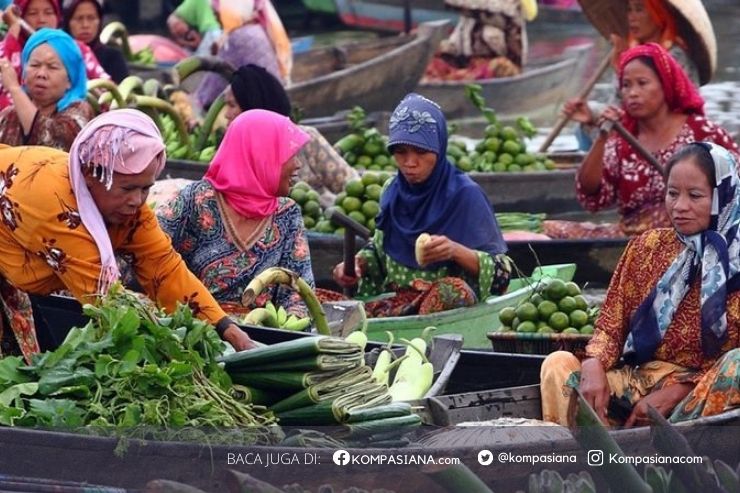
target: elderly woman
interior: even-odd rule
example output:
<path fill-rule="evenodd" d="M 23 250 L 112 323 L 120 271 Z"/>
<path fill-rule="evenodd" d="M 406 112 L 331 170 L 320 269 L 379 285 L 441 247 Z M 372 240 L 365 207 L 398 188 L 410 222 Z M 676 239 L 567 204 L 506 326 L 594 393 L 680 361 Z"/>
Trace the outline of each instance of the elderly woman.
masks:
<path fill-rule="evenodd" d="M 214 324 L 222 337 L 238 350 L 252 347 L 253 343 L 246 334 L 233 324 L 202 284 L 188 269 L 159 225 L 155 216 L 146 203 L 149 189 L 164 166 L 165 152 L 161 134 L 152 120 L 137 110 L 124 109 L 105 113 L 90 122 L 73 143 L 70 154 L 45 147 L 6 147 L 0 150 L 0 175 L 3 181 L 0 197 L 2 220 L 0 227 L 0 298 L 7 318 L 20 350 L 27 357 L 39 350 L 27 293 L 43 295 L 66 288 L 81 302 L 86 302 L 90 295 L 103 294 L 119 276 L 114 251 L 131 259 L 139 283 L 150 297 L 168 309 L 174 309 L 177 302 L 187 302 L 198 316 Z"/>
<path fill-rule="evenodd" d="M 23 67 L 21 60 L 21 54 L 28 37 L 28 33 L 21 31 L 21 25 L 14 12 L 19 10 L 22 19 L 33 29 L 50 28 L 54 29 L 60 26 L 62 18 L 62 12 L 57 0 L 15 0 L 15 3 L 7 8 L 4 17 L 9 19 L 9 29 L 5 38 L 0 44 L 0 59 L 7 59 L 20 79 Z M 88 80 L 92 80 L 100 78 L 110 79 L 110 77 L 101 66 L 91 49 L 83 43 L 78 42 Z M 0 83 L 0 109 L 3 109 L 13 103 L 7 89 Z"/>
<path fill-rule="evenodd" d="M 64 29 L 79 42 L 83 43 L 91 49 L 103 68 L 117 84 L 130 74 L 123 53 L 118 49 L 101 43 L 99 37 L 103 27 L 103 0 L 65 0 L 63 4 L 64 10 Z"/>
<path fill-rule="evenodd" d="M 0 72 L 3 84 L 12 97 L 13 105 L 0 111 L 0 143 L 16 146 L 21 145 L 40 145 L 68 151 L 79 131 L 94 115 L 93 109 L 86 101 L 86 77 L 79 48 L 72 38 L 64 32 L 56 29 L 43 28 L 36 32 L 25 45 L 22 56 L 24 71 L 24 86 L 20 85 L 11 64 L 5 60 L 0 60 Z"/>
<path fill-rule="evenodd" d="M 740 184 L 735 156 L 715 143 L 694 143 L 686 146 L 673 156 L 667 166 L 666 209 L 673 227 L 651 230 L 632 240 L 615 270 L 592 339 L 586 349 L 587 359 L 580 363 L 572 354 L 560 351 L 548 356 L 541 369 L 543 419 L 567 424 L 568 400 L 572 388 L 577 387 L 603 421 L 630 426 L 648 424 L 647 407 L 651 405 L 674 422 L 717 414 L 740 405 L 740 253 Z"/>
<path fill-rule="evenodd" d="M 404 98 L 391 116 L 388 148 L 396 161 L 400 171 L 383 192 L 380 203 L 381 210 L 376 220 L 377 230 L 371 242 L 356 255 L 356 277 L 346 276 L 343 262 L 334 268 L 334 278 L 341 286 L 353 286 L 359 282 L 359 296 L 367 296 L 392 291 L 398 293 L 395 299 L 369 306 L 369 312 L 375 315 L 425 313 L 470 305 L 489 296 L 503 293 L 507 289 L 511 271 L 510 261 L 505 254 L 507 249 L 490 204 L 481 188 L 446 159 L 447 135 L 446 120 L 437 104 L 413 92 Z M 416 240 L 423 232 L 432 236 L 421 249 L 421 259 L 415 255 Z"/>
<path fill-rule="evenodd" d="M 191 271 L 197 275 L 219 302 L 239 303 L 244 288 L 258 274 L 269 267 L 280 266 L 295 271 L 313 286 L 309 248 L 299 206 L 287 197 L 299 163 L 295 156 L 309 140 L 309 136 L 286 117 L 266 110 L 250 110 L 238 116 L 227 129 L 225 136 L 204 178 L 185 187 L 174 200 L 159 209 L 158 215 L 161 226 L 171 237 L 173 246 L 182 256 Z M 273 293 L 276 304 L 301 317 L 306 310 L 297 294 L 281 289 Z"/>
<path fill-rule="evenodd" d="M 696 141 L 708 141 L 718 143 L 737 155 L 739 149 L 727 133 L 704 116 L 704 101 L 679 65 L 660 45 L 650 43 L 627 50 L 620 60 L 619 77 L 622 95 L 622 108 L 609 107 L 600 118 L 600 123 L 608 120 L 621 122 L 656 159 L 664 167 L 669 158 L 685 144 Z M 579 169 L 576 182 L 577 198 L 584 208 L 593 212 L 617 205 L 621 218 L 620 223 L 583 230 L 578 223 L 554 221 L 545 223 L 545 233 L 552 237 L 581 237 L 585 235 L 612 237 L 637 235 L 651 228 L 670 226 L 670 222 L 663 205 L 665 182 L 661 172 L 653 167 L 622 137 L 614 131 L 610 133 L 600 133 Z"/>
<path fill-rule="evenodd" d="M 222 33 L 221 28 L 209 0 L 184 0 L 167 19 L 167 25 L 170 32 L 178 44 L 195 51 L 194 55 L 205 56 L 213 55 L 212 51 Z"/>

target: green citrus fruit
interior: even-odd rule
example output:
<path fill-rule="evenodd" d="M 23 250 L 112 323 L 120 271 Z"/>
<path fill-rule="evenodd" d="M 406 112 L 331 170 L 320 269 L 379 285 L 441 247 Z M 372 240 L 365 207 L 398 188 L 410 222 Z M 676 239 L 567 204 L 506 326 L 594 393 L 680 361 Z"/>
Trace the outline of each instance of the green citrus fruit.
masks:
<path fill-rule="evenodd" d="M 311 229 L 315 227 L 316 223 L 316 221 L 311 217 L 307 216 L 303 216 L 303 220 L 305 228 L 307 229 Z"/>
<path fill-rule="evenodd" d="M 371 184 L 366 187 L 365 191 L 365 195 L 367 199 L 375 201 L 375 202 L 379 202 L 382 190 L 382 186 L 378 184 Z"/>
<path fill-rule="evenodd" d="M 566 283 L 565 284 L 568 296 L 576 296 L 581 294 L 581 290 L 579 286 L 574 282 L 570 281 Z"/>
<path fill-rule="evenodd" d="M 537 332 L 537 328 L 534 322 L 530 321 L 526 320 L 528 321 L 523 321 L 517 326 L 516 331 L 522 333 L 532 333 Z"/>
<path fill-rule="evenodd" d="M 378 174 L 380 182 L 379 184 L 382 186 L 387 180 L 391 178 L 391 174 L 386 172 L 382 172 Z"/>
<path fill-rule="evenodd" d="M 512 329 L 515 331 L 520 323 L 520 322 L 519 318 L 515 317 L 512 322 L 511 325 Z"/>
<path fill-rule="evenodd" d="M 529 301 L 533 303 L 534 305 L 539 306 L 539 305 L 544 299 L 539 293 L 535 293 L 530 297 Z"/>
<path fill-rule="evenodd" d="M 345 228 L 341 227 L 339 228 L 337 228 L 334 232 L 335 235 L 344 237 L 345 232 Z"/>
<path fill-rule="evenodd" d="M 298 188 L 294 187 L 291 191 L 289 196 L 293 200 L 300 205 L 302 205 L 306 202 L 307 198 L 307 194 L 306 190 L 302 188 Z"/>
<path fill-rule="evenodd" d="M 346 198 L 345 198 L 341 205 L 346 212 L 349 213 L 361 210 L 362 203 L 360 199 L 356 197 L 351 196 Z"/>
<path fill-rule="evenodd" d="M 521 145 L 517 141 L 513 140 L 505 140 L 502 146 L 502 149 L 504 152 L 514 156 L 518 154 L 523 150 Z"/>
<path fill-rule="evenodd" d="M 594 333 L 594 329 L 593 325 L 589 324 L 587 324 L 580 327 L 579 332 L 582 334 L 591 335 Z"/>
<path fill-rule="evenodd" d="M 509 166 L 508 164 L 507 171 L 510 172 L 519 172 L 523 171 L 521 167 L 522 166 L 520 166 L 516 164 L 510 164 Z"/>
<path fill-rule="evenodd" d="M 513 331 L 512 327 L 511 326 L 503 325 L 498 329 L 498 332 L 509 332 Z"/>
<path fill-rule="evenodd" d="M 520 305 L 516 308 L 516 316 L 522 321 L 531 321 L 535 322 L 538 318 L 538 312 L 537 307 L 533 304 L 529 302 L 525 302 Z"/>
<path fill-rule="evenodd" d="M 334 229 L 330 221 L 326 220 L 321 220 L 319 221 L 318 221 L 315 227 L 315 231 L 322 233 L 332 233 Z"/>
<path fill-rule="evenodd" d="M 519 135 L 517 131 L 514 127 L 510 126 L 504 126 L 500 131 L 501 136 L 504 140 L 511 141 L 515 141 L 519 139 Z"/>
<path fill-rule="evenodd" d="M 515 163 L 520 165 L 524 167 L 525 166 L 531 165 L 534 163 L 535 159 L 533 155 L 525 153 L 522 153 L 515 156 Z"/>
<path fill-rule="evenodd" d="M 550 300 L 544 300 L 538 304 L 538 309 L 539 317 L 543 320 L 549 320 L 549 317 L 554 313 L 558 311 L 558 305 Z"/>
<path fill-rule="evenodd" d="M 390 157 L 384 154 L 381 154 L 374 157 L 374 164 L 377 165 L 382 168 L 391 164 L 390 159 Z"/>
<path fill-rule="evenodd" d="M 378 202 L 372 200 L 368 200 L 362 204 L 361 211 L 366 218 L 375 218 L 379 212 L 380 208 Z"/>
<path fill-rule="evenodd" d="M 368 219 L 366 224 L 367 228 L 371 231 L 372 234 L 375 231 L 376 227 L 376 223 L 375 218 L 371 218 L 369 219 Z"/>
<path fill-rule="evenodd" d="M 363 154 L 369 156 L 374 157 L 384 152 L 384 147 L 383 143 L 376 140 L 367 141 L 363 147 Z"/>
<path fill-rule="evenodd" d="M 490 124 L 485 127 L 485 135 L 488 137 L 494 137 L 498 135 L 501 129 L 500 124 L 495 123 L 491 124 Z M 484 143 L 484 140 L 480 142 Z"/>
<path fill-rule="evenodd" d="M 302 209 L 304 214 L 311 217 L 316 218 L 321 214 L 321 207 L 319 203 L 313 200 L 309 200 L 303 205 Z"/>
<path fill-rule="evenodd" d="M 366 155 L 362 155 L 357 158 L 356 163 L 357 166 L 361 166 L 366 168 L 373 164 L 373 158 L 370 156 Z"/>
<path fill-rule="evenodd" d="M 348 216 L 359 223 L 363 225 L 365 225 L 366 221 L 366 219 L 362 212 L 358 211 L 353 211 L 348 214 Z"/>
<path fill-rule="evenodd" d="M 586 299 L 583 295 L 575 295 L 574 298 L 576 302 L 576 308 L 580 310 L 586 311 L 588 308 L 588 303 Z"/>
<path fill-rule="evenodd" d="M 559 310 L 565 313 L 570 313 L 576 309 L 576 302 L 574 298 L 570 296 L 566 296 L 561 299 L 558 303 Z"/>
<path fill-rule="evenodd" d="M 568 327 L 561 332 L 564 334 L 580 334 L 579 330 L 573 327 Z"/>
<path fill-rule="evenodd" d="M 516 311 L 514 307 L 505 307 L 499 311 L 499 319 L 502 324 L 505 325 L 511 326 L 513 321 L 516 316 Z"/>
<path fill-rule="evenodd" d="M 379 174 L 375 173 L 364 173 L 361 178 L 362 183 L 366 188 L 368 185 L 375 184 L 379 184 L 380 182 Z"/>
<path fill-rule="evenodd" d="M 494 172 L 506 172 L 507 170 L 507 165 L 503 163 L 499 162 L 495 162 L 492 168 L 493 173 Z"/>
<path fill-rule="evenodd" d="M 363 196 L 365 192 L 365 186 L 361 180 L 351 180 L 346 184 L 345 191 L 348 196 L 355 197 L 359 198 Z"/>
<path fill-rule="evenodd" d="M 567 295 L 567 289 L 564 282 L 559 279 L 552 279 L 545 289 L 545 296 L 549 299 L 553 301 L 558 301 Z"/>
<path fill-rule="evenodd" d="M 556 332 L 553 329 L 547 325 L 542 325 L 544 326 L 539 327 L 537 331 L 537 333 L 547 334 Z"/>
<path fill-rule="evenodd" d="M 503 153 L 498 156 L 498 160 L 497 161 L 504 164 L 508 166 L 512 164 L 514 161 L 514 159 L 512 155 L 507 153 Z"/>
<path fill-rule="evenodd" d="M 499 150 L 501 146 L 501 140 L 496 137 L 490 137 L 486 139 L 485 140 L 485 148 L 487 151 L 491 151 L 496 154 Z"/>
<path fill-rule="evenodd" d="M 588 314 L 582 310 L 576 309 L 569 313 L 569 318 L 571 327 L 580 328 L 588 323 Z"/>
<path fill-rule="evenodd" d="M 347 196 L 346 192 L 343 191 L 336 195 L 334 203 L 336 205 L 340 205 Z"/>
<path fill-rule="evenodd" d="M 462 156 L 457 163 L 457 167 L 463 171 L 467 172 L 472 170 L 473 168 L 473 164 L 471 159 L 467 156 Z"/>
<path fill-rule="evenodd" d="M 561 331 L 568 327 L 570 322 L 568 315 L 559 311 L 552 314 L 548 320 L 548 325 L 557 331 Z"/>

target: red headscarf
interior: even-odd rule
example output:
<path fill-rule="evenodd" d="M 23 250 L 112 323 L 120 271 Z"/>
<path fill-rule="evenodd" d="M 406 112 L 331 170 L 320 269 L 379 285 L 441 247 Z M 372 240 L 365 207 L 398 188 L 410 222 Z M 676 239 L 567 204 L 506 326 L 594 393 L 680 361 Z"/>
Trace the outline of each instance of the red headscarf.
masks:
<path fill-rule="evenodd" d="M 204 177 L 208 181 L 223 195 L 229 205 L 246 218 L 263 218 L 271 215 L 277 208 L 280 179 L 283 166 L 310 140 L 310 136 L 286 117 L 266 110 L 254 109 L 240 114 L 228 127 L 222 142 Z"/>
<path fill-rule="evenodd" d="M 644 0 L 644 6 L 651 18 L 653 22 L 661 31 L 660 38 L 660 44 L 668 50 L 674 42 L 685 48 L 684 43 L 677 34 L 676 22 L 673 14 L 668 10 L 665 0 Z M 630 37 L 630 44 L 633 45 L 638 41 Z"/>
<path fill-rule="evenodd" d="M 652 60 L 657 72 L 668 108 L 673 112 L 704 115 L 704 101 L 699 92 L 677 61 L 661 46 L 655 43 L 646 43 L 626 50 L 620 58 L 618 75 L 621 88 L 625 66 L 635 58 L 648 57 Z M 626 112 L 622 123 L 630 132 L 635 133 L 637 126 L 637 121 Z"/>
<path fill-rule="evenodd" d="M 58 0 L 45 0 L 50 3 L 55 12 L 57 19 L 57 27 L 61 25 L 63 17 L 61 8 Z M 14 0 L 14 3 L 20 8 L 21 12 L 21 17 L 24 17 L 31 0 Z"/>

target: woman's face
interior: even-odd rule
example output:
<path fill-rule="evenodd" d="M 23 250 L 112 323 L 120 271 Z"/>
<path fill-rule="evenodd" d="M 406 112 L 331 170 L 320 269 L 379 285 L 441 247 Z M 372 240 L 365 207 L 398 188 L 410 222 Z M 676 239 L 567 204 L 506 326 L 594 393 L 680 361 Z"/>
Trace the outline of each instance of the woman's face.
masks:
<path fill-rule="evenodd" d="M 151 187 L 155 182 L 158 159 L 156 157 L 142 173 L 130 175 L 117 173 L 113 175 L 111 190 L 106 190 L 104 185 L 98 178 L 93 177 L 90 173 L 86 174 L 86 183 L 95 202 L 106 224 L 112 226 L 124 224 L 134 219 L 141 206 L 145 204 Z"/>
<path fill-rule="evenodd" d="M 78 5 L 69 21 L 70 34 L 77 40 L 89 45 L 96 39 L 99 29 L 100 23 L 100 19 L 98 15 L 98 11 L 91 1 L 86 1 Z"/>
<path fill-rule="evenodd" d="M 280 180 L 278 188 L 278 196 L 288 196 L 292 185 L 293 184 L 298 181 L 298 170 L 300 166 L 300 162 L 296 155 L 294 156 L 282 166 Z"/>
<path fill-rule="evenodd" d="M 59 19 L 51 3 L 47 0 L 31 0 L 26 9 L 23 19 L 33 28 L 37 30 L 44 27 L 53 28 L 58 28 Z"/>
<path fill-rule="evenodd" d="M 667 180 L 667 188 L 665 201 L 668 214 L 676 231 L 685 235 L 693 235 L 705 230 L 709 227 L 710 221 L 713 192 L 707 176 L 692 156 L 675 164 L 672 168 Z"/>
<path fill-rule="evenodd" d="M 54 49 L 49 44 L 45 43 L 35 48 L 31 54 L 25 68 L 24 83 L 32 100 L 39 108 L 43 108 L 54 105 L 60 100 L 71 86 L 65 66 Z"/>
<path fill-rule="evenodd" d="M 637 119 L 643 119 L 653 116 L 666 105 L 664 92 L 658 76 L 654 71 L 639 59 L 634 59 L 625 66 L 622 78 L 621 89 L 623 103 L 628 114 Z"/>
<path fill-rule="evenodd" d="M 409 183 L 413 185 L 420 184 L 426 181 L 433 171 L 437 160 L 437 154 L 429 151 L 405 144 L 393 145 L 393 156 L 398 166 L 400 171 Z"/>
<path fill-rule="evenodd" d="M 651 16 L 646 8 L 644 0 L 629 0 L 627 14 L 629 33 L 641 44 L 659 41 L 661 32 L 659 26 L 655 24 Z"/>
<path fill-rule="evenodd" d="M 224 90 L 225 113 L 225 117 L 228 123 L 229 124 L 243 111 L 236 100 L 230 85 Z"/>

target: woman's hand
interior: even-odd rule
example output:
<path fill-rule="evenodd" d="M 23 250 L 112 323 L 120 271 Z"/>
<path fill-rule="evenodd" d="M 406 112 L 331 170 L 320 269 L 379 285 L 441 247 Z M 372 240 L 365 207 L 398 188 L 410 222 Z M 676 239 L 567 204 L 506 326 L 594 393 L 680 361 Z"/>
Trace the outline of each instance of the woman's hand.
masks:
<path fill-rule="evenodd" d="M 422 254 L 423 265 L 454 260 L 454 258 L 458 244 L 447 237 L 443 235 L 431 235 L 431 238 L 424 244 Z"/>
<path fill-rule="evenodd" d="M 224 330 L 223 338 L 231 344 L 236 351 L 242 351 L 252 349 L 257 347 L 257 344 L 242 330 L 236 324 L 231 324 Z"/>
<path fill-rule="evenodd" d="M 675 407 L 693 388 L 693 384 L 674 384 L 652 392 L 637 402 L 634 407 L 631 414 L 625 423 L 625 428 L 629 428 L 635 426 L 642 426 L 649 425 L 651 421 L 648 416 L 648 405 L 653 407 L 664 417 L 668 416 Z"/>
<path fill-rule="evenodd" d="M 593 125 L 594 123 L 594 116 L 587 102 L 580 98 L 574 98 L 567 101 L 564 105 L 561 113 L 566 117 L 574 121 L 584 124 Z"/>
<path fill-rule="evenodd" d="M 20 84 L 15 70 L 12 66 L 9 60 L 5 58 L 0 58 L 0 81 L 4 87 L 8 92 L 20 88 Z"/>
<path fill-rule="evenodd" d="M 589 358 L 582 363 L 580 384 L 579 389 L 586 402 L 592 407 L 601 421 L 606 425 L 608 424 L 607 415 L 607 408 L 610 395 L 610 391 L 606 374 L 600 361 L 595 358 Z"/>
<path fill-rule="evenodd" d="M 366 268 L 366 263 L 361 257 L 355 257 L 355 275 L 354 277 L 346 275 L 344 271 L 344 261 L 336 265 L 332 272 L 333 278 L 341 287 L 355 287 L 364 273 Z"/>

